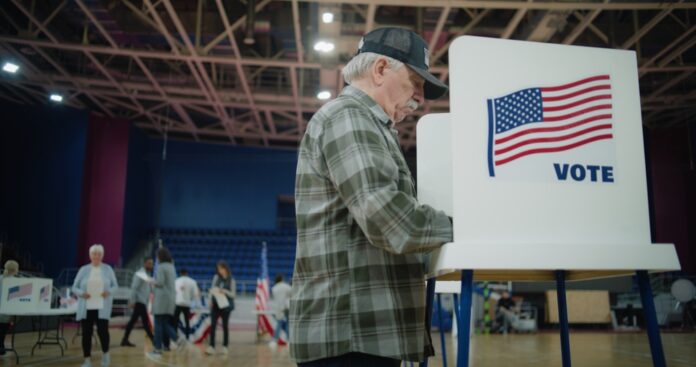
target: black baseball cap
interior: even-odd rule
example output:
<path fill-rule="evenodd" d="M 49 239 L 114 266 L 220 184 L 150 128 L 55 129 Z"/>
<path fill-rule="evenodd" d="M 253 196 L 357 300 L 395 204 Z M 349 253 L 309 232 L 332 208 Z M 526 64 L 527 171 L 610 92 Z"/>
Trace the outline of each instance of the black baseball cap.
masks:
<path fill-rule="evenodd" d="M 424 87 L 424 97 L 427 99 L 436 99 L 442 96 L 448 89 L 447 85 L 428 72 L 430 55 L 425 41 L 418 35 L 414 32 L 406 29 L 389 27 L 374 30 L 364 35 L 359 43 L 357 55 L 364 52 L 372 52 L 393 58 L 404 63 L 425 80 Z"/>

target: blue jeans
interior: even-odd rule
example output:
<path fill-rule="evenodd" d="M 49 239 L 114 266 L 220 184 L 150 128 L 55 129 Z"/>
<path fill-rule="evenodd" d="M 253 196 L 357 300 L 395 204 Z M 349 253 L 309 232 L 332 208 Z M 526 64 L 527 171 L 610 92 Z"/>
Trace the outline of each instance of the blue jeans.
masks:
<path fill-rule="evenodd" d="M 391 367 L 398 367 L 401 365 L 401 361 L 389 358 L 353 352 L 336 357 L 327 358 L 304 363 L 299 363 L 297 367 Z"/>
<path fill-rule="evenodd" d="M 170 340 L 174 342 L 178 341 L 178 336 L 176 331 L 171 323 L 172 315 L 155 315 L 154 328 L 154 344 L 155 350 L 162 350 L 163 337 L 165 333 L 166 333 Z"/>
<path fill-rule="evenodd" d="M 288 338 L 289 338 L 289 333 L 288 320 L 285 318 L 281 319 L 277 319 L 276 327 L 274 332 L 273 339 L 274 340 L 279 340 L 281 331 L 284 330 Z"/>

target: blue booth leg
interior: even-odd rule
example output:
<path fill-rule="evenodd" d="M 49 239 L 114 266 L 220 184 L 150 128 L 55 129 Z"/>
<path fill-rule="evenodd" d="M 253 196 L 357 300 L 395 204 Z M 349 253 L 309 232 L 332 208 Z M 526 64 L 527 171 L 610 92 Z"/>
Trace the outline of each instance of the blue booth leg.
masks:
<path fill-rule="evenodd" d="M 461 287 L 460 304 L 458 322 L 458 337 L 457 360 L 457 367 L 468 367 L 469 363 L 470 341 L 471 312 L 473 291 L 473 270 L 462 270 L 461 275 Z"/>
<path fill-rule="evenodd" d="M 560 335 L 561 342 L 562 362 L 562 367 L 571 367 L 569 331 L 566 296 L 565 281 L 565 270 L 557 270 L 556 273 L 557 293 Z"/>
<path fill-rule="evenodd" d="M 432 313 L 435 291 L 435 286 L 436 278 L 431 278 L 427 280 L 426 295 L 426 313 L 425 317 L 426 327 L 426 331 L 429 335 L 431 330 Z M 420 367 L 428 367 L 428 358 L 426 357 L 424 361 L 419 364 Z"/>
<path fill-rule="evenodd" d="M 637 273 L 642 305 L 646 322 L 648 336 L 654 367 L 665 367 L 666 363 L 658 325 L 654 301 L 649 278 L 647 271 L 641 270 L 636 272 Z"/>
<path fill-rule="evenodd" d="M 439 329 L 441 344 L 443 367 L 447 367 L 447 358 L 445 338 L 445 333 L 443 327 L 442 307 L 441 294 L 437 294 L 437 308 L 439 325 Z"/>

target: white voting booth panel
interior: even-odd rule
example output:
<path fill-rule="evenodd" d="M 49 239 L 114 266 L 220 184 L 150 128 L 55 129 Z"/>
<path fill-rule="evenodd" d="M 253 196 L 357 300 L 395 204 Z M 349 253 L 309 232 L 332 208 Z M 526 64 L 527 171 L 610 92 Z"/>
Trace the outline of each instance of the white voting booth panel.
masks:
<path fill-rule="evenodd" d="M 420 201 L 446 212 L 454 217 L 454 242 L 446 245 L 432 258 L 431 269 L 440 277 L 459 269 L 473 269 L 478 279 L 553 280 L 553 270 L 568 269 L 568 279 L 582 279 L 632 273 L 635 269 L 654 270 L 676 270 L 680 268 L 674 246 L 670 244 L 651 244 L 637 69 L 634 52 L 461 36 L 450 47 L 450 114 L 428 114 L 418 122 L 418 195 Z"/>
<path fill-rule="evenodd" d="M 0 294 L 0 314 L 20 314 L 30 312 L 40 312 L 49 310 L 51 305 L 52 289 L 52 279 L 36 278 L 25 278 L 11 277 L 2 279 L 2 294 Z"/>

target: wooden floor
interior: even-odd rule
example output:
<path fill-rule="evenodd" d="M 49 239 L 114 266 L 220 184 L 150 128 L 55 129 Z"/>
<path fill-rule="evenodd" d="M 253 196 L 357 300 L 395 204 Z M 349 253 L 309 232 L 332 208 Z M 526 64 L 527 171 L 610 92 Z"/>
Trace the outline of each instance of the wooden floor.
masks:
<path fill-rule="evenodd" d="M 144 352 L 152 349 L 150 343 L 145 343 L 142 330 L 135 330 L 130 340 L 139 346 L 135 348 L 118 347 L 123 331 L 117 328 L 111 328 L 111 350 L 112 366 L 145 367 L 174 366 L 214 367 L 221 366 L 250 367 L 280 367 L 293 366 L 286 347 L 279 347 L 273 351 L 265 342 L 257 343 L 254 331 L 236 331 L 232 333 L 230 353 L 227 357 L 205 355 L 201 345 L 193 345 L 184 353 L 168 352 L 161 360 L 155 361 L 147 358 Z M 513 335 L 477 335 L 472 340 L 473 366 L 498 366 L 533 367 L 561 366 L 558 334 L 548 333 Z M 647 338 L 644 333 L 621 334 L 578 332 L 571 334 L 572 361 L 575 366 L 604 366 L 629 367 L 652 366 Z M 61 358 L 59 349 L 54 346 L 45 346 L 32 357 L 28 356 L 35 339 L 35 334 L 19 334 L 17 341 L 22 366 L 50 366 L 54 367 L 79 366 L 82 360 L 79 339 L 69 346 L 65 356 Z M 669 367 L 696 366 L 696 333 L 685 334 L 663 333 L 662 338 Z M 442 366 L 440 354 L 439 334 L 432 334 L 438 356 L 431 359 L 430 366 Z M 14 356 L 0 357 L 0 366 L 15 366 Z M 449 360 L 448 366 L 454 366 L 451 340 L 448 333 L 447 343 Z M 94 352 L 93 365 L 98 367 L 102 352 Z M 66 329 L 66 337 L 70 343 L 76 329 Z"/>

